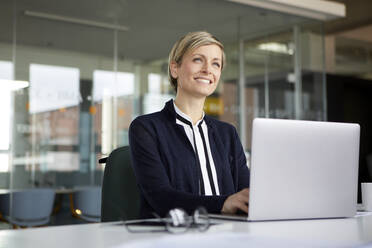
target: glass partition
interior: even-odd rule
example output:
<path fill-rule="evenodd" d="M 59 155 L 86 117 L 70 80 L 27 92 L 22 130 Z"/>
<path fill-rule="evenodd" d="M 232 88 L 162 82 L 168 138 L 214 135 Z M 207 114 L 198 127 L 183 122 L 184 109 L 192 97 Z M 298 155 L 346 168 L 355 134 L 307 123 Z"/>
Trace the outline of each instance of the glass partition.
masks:
<path fill-rule="evenodd" d="M 0 124 L 0 137 L 2 137 L 0 141 L 0 172 L 4 173 L 9 171 L 9 159 L 10 141 L 11 119 L 9 118 L 11 115 L 11 100 L 12 90 L 10 85 L 12 81 L 13 77 L 13 63 L 10 61 L 0 61 L 0 111 L 6 118 Z M 5 178 L 1 181 L 6 184 Z"/>
<path fill-rule="evenodd" d="M 166 101 L 175 95 L 167 80 L 167 56 L 172 45 L 179 36 L 189 31 L 206 29 L 220 38 L 226 47 L 227 65 L 216 93 L 207 100 L 204 111 L 208 114 L 237 126 L 245 148 L 249 151 L 252 119 L 256 117 L 285 118 L 320 120 L 324 119 L 324 95 L 322 24 L 307 19 L 230 2 L 215 4 L 211 1 L 158 1 L 157 6 L 167 5 L 171 10 L 185 6 L 185 15 L 177 15 L 177 30 L 173 29 L 167 18 L 150 19 L 165 14 L 165 10 L 156 8 L 149 12 L 145 23 L 135 14 L 139 6 L 129 0 L 122 3 L 110 1 L 101 9 L 98 2 L 91 3 L 97 7 L 95 12 L 81 4 L 79 13 L 72 6 L 78 4 L 72 1 L 64 2 L 59 8 L 51 1 L 44 3 L 40 1 L 7 1 L 14 14 L 9 27 L 15 33 L 13 54 L 16 59 L 15 79 L 30 82 L 30 87 L 19 90 L 14 96 L 12 146 L 12 188 L 20 188 L 47 185 L 57 187 L 71 187 L 75 185 L 100 184 L 103 166 L 96 163 L 99 157 L 106 156 L 116 147 L 128 145 L 128 130 L 131 120 L 138 115 L 160 110 Z M 195 16 L 195 25 L 182 27 L 178 22 L 189 20 Z M 202 11 L 213 6 L 214 14 Z M 204 12 L 202 23 L 199 15 Z"/>
<path fill-rule="evenodd" d="M 278 19 L 287 17 L 274 12 L 257 10 L 265 28 L 258 31 L 245 23 L 244 18 L 238 20 L 239 26 L 239 35 L 236 43 L 227 45 L 228 66 L 234 68 L 234 72 L 228 69 L 228 79 L 224 82 L 222 92 L 225 112 L 221 115 L 221 119 L 234 124 L 239 129 L 241 138 L 248 154 L 251 147 L 252 120 L 257 117 L 269 118 L 315 120 L 326 120 L 326 97 L 324 67 L 324 56 L 323 23 L 309 20 L 305 18 L 293 17 L 284 22 L 279 22 Z M 238 93 L 243 89 L 243 95 Z"/>
<path fill-rule="evenodd" d="M 191 31 L 206 30 L 218 37 L 226 47 L 227 62 L 217 90 L 205 103 L 205 112 L 213 117 L 230 123 L 237 128 L 245 148 L 249 153 L 252 119 L 258 117 L 324 120 L 323 36 L 321 24 L 305 18 L 252 7 L 227 1 L 202 0 L 114 1 L 80 1 L 6 0 L 0 2 L 0 88 L 1 113 L 4 117 L 1 124 L 0 159 L 0 189 L 17 189 L 51 187 L 61 192 L 83 186 L 101 185 L 105 164 L 98 164 L 98 159 L 108 155 L 115 148 L 128 145 L 128 130 L 131 122 L 136 116 L 157 111 L 163 108 L 165 102 L 174 97 L 175 93 L 168 81 L 167 71 L 168 55 L 173 43 L 182 35 Z M 20 87 L 3 90 L 5 82 L 27 83 Z"/>
<path fill-rule="evenodd" d="M 93 50 L 99 48 L 102 41 L 112 45 L 113 36 L 112 31 L 103 28 L 83 25 L 78 22 L 71 22 L 71 18 L 79 14 L 80 17 L 92 15 L 90 10 L 82 8 L 78 13 L 70 8 L 72 3 L 68 1 L 58 7 L 53 1 L 46 3 L 42 1 L 13 1 L 15 10 L 13 30 L 16 34 L 14 54 L 16 59 L 15 78 L 29 82 L 30 86 L 17 93 L 14 97 L 14 118 L 13 122 L 14 130 L 12 140 L 12 168 L 10 188 L 17 189 L 38 187 L 71 188 L 78 186 L 101 184 L 102 171 L 103 167 L 97 165 L 95 154 L 95 148 L 92 137 L 92 126 L 94 114 L 93 108 L 92 83 L 94 71 L 108 66 L 113 71 L 113 45 L 107 46 L 105 51 L 101 50 L 101 54 L 91 53 L 87 49 Z M 90 38 L 101 34 L 103 38 L 99 41 Z M 49 13 L 52 17 L 47 18 L 42 14 Z"/>
<path fill-rule="evenodd" d="M 13 114 L 12 113 L 12 104 L 13 100 L 12 97 L 15 91 L 17 91 L 17 85 L 13 84 L 14 75 L 13 38 L 14 35 L 12 27 L 13 17 L 13 1 L 9 0 L 1 1 L 0 15 L 1 15 L 0 30 L 0 38 L 1 42 L 0 49 L 0 112 L 2 116 L 2 120 L 0 124 L 0 188 L 9 188 L 10 180 L 9 172 L 11 169 L 11 152 L 12 148 L 11 139 Z"/>

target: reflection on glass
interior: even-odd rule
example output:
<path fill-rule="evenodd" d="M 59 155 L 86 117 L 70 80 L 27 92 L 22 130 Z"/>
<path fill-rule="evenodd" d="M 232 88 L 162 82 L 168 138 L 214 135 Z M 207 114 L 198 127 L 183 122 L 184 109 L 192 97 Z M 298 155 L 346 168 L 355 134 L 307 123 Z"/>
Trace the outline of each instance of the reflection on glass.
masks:
<path fill-rule="evenodd" d="M 0 150 L 9 150 L 10 138 L 10 119 L 11 109 L 11 92 L 9 88 L 5 84 L 0 81 L 0 112 L 3 117 L 6 117 L 0 123 Z M 13 63 L 8 61 L 0 61 L 0 79 L 9 80 L 13 79 Z M 4 166 L 1 168 L 8 168 L 8 161 L 5 162 L 3 158 Z"/>
<path fill-rule="evenodd" d="M 79 169 L 79 163 L 78 154 L 70 147 L 78 144 L 77 133 L 77 125 L 80 95 L 79 90 L 79 83 L 80 73 L 78 68 L 35 64 L 30 64 L 30 99 L 29 106 L 31 129 L 32 133 L 30 141 L 32 145 L 31 154 L 32 160 L 31 164 L 25 167 L 31 170 L 49 171 L 71 171 Z"/>
<path fill-rule="evenodd" d="M 30 64 L 30 113 L 37 113 L 60 109 L 78 105 L 79 101 L 79 69 L 66 67 L 35 64 L 34 64 Z"/>
<path fill-rule="evenodd" d="M 8 172 L 9 170 L 9 155 L 6 153 L 0 153 L 0 172 Z"/>
<path fill-rule="evenodd" d="M 127 135 L 132 114 L 133 97 L 135 89 L 135 75 L 130 72 L 119 72 L 99 70 L 95 70 L 93 74 L 93 106 L 95 110 L 95 133 L 97 133 L 97 145 L 101 145 L 101 153 L 108 155 L 114 148 L 128 144 L 128 139 Z"/>
<path fill-rule="evenodd" d="M 161 93 L 161 76 L 160 74 L 150 73 L 148 76 L 148 92 L 152 93 L 156 93 L 157 94 Z"/>
<path fill-rule="evenodd" d="M 97 102 L 102 101 L 106 97 L 117 96 L 115 97 L 130 95 L 134 94 L 134 74 L 127 72 L 118 72 L 99 70 L 95 70 L 93 74 L 93 99 Z"/>
<path fill-rule="evenodd" d="M 162 74 L 150 73 L 148 75 L 148 91 L 149 92 L 144 95 L 143 104 L 143 110 L 144 114 L 146 114 L 156 112 L 161 110 L 164 106 L 167 101 L 173 97 L 173 94 L 163 93 L 161 92 L 166 92 L 166 91 L 162 89 L 162 80 L 168 80 L 164 78 L 168 78 Z"/>

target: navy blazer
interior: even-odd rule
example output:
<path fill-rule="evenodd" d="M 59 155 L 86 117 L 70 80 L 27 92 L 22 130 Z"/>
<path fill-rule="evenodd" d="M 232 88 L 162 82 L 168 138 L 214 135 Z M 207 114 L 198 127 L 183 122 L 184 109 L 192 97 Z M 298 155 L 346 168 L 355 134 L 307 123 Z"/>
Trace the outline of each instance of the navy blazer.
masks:
<path fill-rule="evenodd" d="M 164 216 L 172 208 L 182 208 L 190 213 L 198 207 L 203 205 L 211 213 L 220 213 L 224 203 L 227 197 L 249 186 L 249 172 L 246 162 L 244 151 L 235 128 L 230 124 L 205 116 L 204 119 L 208 128 L 208 135 L 212 154 L 216 170 L 220 192 L 220 196 L 209 196 L 199 195 L 199 175 L 197 159 L 192 146 L 184 131 L 184 127 L 176 123 L 176 115 L 172 99 L 166 103 L 164 109 L 158 112 L 137 117 L 130 125 L 129 135 L 132 163 L 141 195 L 141 207 L 140 214 L 142 218 L 152 217 L 152 211 Z"/>

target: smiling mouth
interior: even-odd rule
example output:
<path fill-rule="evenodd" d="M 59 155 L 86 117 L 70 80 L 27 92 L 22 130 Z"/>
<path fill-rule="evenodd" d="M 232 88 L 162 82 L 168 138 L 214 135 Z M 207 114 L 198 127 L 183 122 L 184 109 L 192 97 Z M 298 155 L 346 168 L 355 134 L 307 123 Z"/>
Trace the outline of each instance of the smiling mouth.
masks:
<path fill-rule="evenodd" d="M 204 84 L 211 84 L 211 80 L 202 78 L 195 78 L 196 81 Z"/>

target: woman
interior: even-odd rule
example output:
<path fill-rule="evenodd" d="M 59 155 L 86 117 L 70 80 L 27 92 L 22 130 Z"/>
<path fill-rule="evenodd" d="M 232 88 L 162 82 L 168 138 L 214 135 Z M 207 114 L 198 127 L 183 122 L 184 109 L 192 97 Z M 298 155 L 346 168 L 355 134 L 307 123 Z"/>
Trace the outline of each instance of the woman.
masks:
<path fill-rule="evenodd" d="M 141 218 L 151 217 L 153 211 L 163 216 L 172 208 L 182 208 L 190 213 L 198 207 L 203 206 L 211 213 L 227 213 L 232 214 L 238 211 L 248 212 L 249 184 L 249 171 L 246 165 L 245 155 L 235 128 L 231 125 L 214 119 L 204 115 L 203 108 L 206 97 L 212 94 L 216 88 L 223 68 L 225 64 L 225 57 L 223 45 L 217 39 L 207 32 L 191 32 L 176 42 L 169 55 L 168 71 L 170 80 L 176 91 L 176 99 L 168 101 L 162 111 L 137 117 L 132 123 L 129 130 L 129 137 L 133 166 L 141 194 Z"/>

